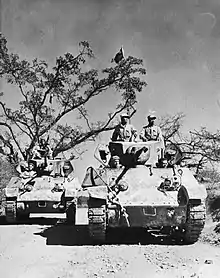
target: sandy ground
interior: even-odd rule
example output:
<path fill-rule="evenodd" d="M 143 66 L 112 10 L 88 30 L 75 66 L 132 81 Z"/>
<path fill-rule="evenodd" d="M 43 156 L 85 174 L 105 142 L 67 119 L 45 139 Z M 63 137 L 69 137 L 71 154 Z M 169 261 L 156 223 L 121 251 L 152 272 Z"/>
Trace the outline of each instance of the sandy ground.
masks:
<path fill-rule="evenodd" d="M 148 277 L 182 277 L 207 277 L 220 277 L 220 247 L 213 246 L 199 242 L 195 244 L 186 246 L 182 245 L 176 245 L 168 240 L 154 239 L 145 235 L 137 233 L 137 231 L 127 234 L 113 234 L 105 245 L 97 246 L 92 245 L 88 237 L 87 225 L 85 223 L 74 227 L 66 226 L 55 218 L 51 219 L 34 218 L 26 223 L 22 223 L 18 225 L 8 225 L 4 224 L 0 225 L 0 277 L 9 278 L 54 278 L 87 277 L 124 277 L 129 278 L 133 277 L 137 278 Z"/>

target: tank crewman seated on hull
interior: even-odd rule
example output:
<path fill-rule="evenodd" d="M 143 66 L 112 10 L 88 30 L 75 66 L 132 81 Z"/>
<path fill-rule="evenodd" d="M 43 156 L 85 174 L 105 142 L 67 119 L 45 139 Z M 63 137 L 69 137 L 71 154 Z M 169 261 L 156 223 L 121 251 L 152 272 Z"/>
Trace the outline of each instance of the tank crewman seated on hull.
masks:
<path fill-rule="evenodd" d="M 16 169 L 18 172 L 21 179 L 20 190 L 24 190 L 26 185 L 35 177 L 37 176 L 36 163 L 33 161 L 25 162 L 27 161 L 22 161 L 17 167 Z"/>
<path fill-rule="evenodd" d="M 113 132 L 111 140 L 114 141 L 118 141 L 131 142 L 135 141 L 135 140 L 137 136 L 137 131 L 132 125 L 128 123 L 129 117 L 129 115 L 127 114 L 123 114 L 119 117 L 121 117 L 121 121 L 115 128 L 114 132 Z"/>

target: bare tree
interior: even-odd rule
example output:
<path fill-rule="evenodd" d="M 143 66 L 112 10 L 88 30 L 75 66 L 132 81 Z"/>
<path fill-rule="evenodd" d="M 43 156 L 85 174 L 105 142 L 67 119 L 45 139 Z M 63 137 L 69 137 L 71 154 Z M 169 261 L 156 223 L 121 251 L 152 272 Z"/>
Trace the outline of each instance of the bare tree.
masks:
<path fill-rule="evenodd" d="M 118 63 L 104 69 L 100 73 L 97 69 L 86 70 L 84 64 L 89 60 L 95 58 L 88 42 L 84 41 L 79 44 L 79 53 L 75 56 L 70 53 L 67 53 L 57 58 L 54 66 L 51 70 L 47 62 L 35 59 L 32 61 L 23 60 L 16 54 L 9 52 L 6 38 L 0 33 L 0 77 L 5 79 L 8 85 L 14 90 L 14 94 L 19 93 L 21 98 L 17 109 L 12 109 L 7 102 L 0 101 L 1 112 L 0 117 L 1 135 L 1 139 L 9 148 L 12 155 L 17 152 L 25 159 L 35 144 L 41 137 L 48 138 L 48 133 L 54 144 L 54 155 L 55 155 L 73 148 L 90 139 L 94 139 L 99 134 L 105 131 L 112 130 L 116 124 L 115 120 L 119 113 L 132 107 L 136 102 L 136 94 L 142 91 L 143 87 L 147 85 L 145 81 L 140 79 L 140 76 L 145 75 L 146 71 L 143 67 L 143 60 L 129 56 Z M 91 122 L 87 106 L 95 97 L 98 104 L 98 97 L 104 93 L 111 93 L 111 89 L 119 93 L 121 97 L 114 110 L 106 112 L 99 121 Z M 73 112 L 79 116 L 79 123 L 72 126 L 62 121 L 65 117 Z M 26 148 L 21 144 L 24 140 L 26 143 Z M 85 124 L 80 124 L 82 119 Z"/>
<path fill-rule="evenodd" d="M 181 129 L 183 125 L 185 115 L 182 113 L 178 113 L 174 115 L 166 115 L 160 119 L 160 125 L 162 129 L 165 142 L 165 146 L 171 144 L 182 152 L 183 159 L 189 167 L 194 168 L 196 176 L 203 171 L 205 166 L 214 166 L 215 164 L 220 162 L 220 131 L 212 132 L 208 131 L 207 128 L 203 127 L 197 130 L 190 131 L 187 135 L 183 133 Z"/>
<path fill-rule="evenodd" d="M 159 119 L 159 124 L 163 132 L 163 136 L 165 141 L 165 143 L 169 141 L 170 140 L 178 142 L 178 141 L 182 140 L 182 138 L 181 127 L 182 127 L 185 115 L 182 113 L 178 113 L 174 115 L 167 114 L 163 116 Z"/>

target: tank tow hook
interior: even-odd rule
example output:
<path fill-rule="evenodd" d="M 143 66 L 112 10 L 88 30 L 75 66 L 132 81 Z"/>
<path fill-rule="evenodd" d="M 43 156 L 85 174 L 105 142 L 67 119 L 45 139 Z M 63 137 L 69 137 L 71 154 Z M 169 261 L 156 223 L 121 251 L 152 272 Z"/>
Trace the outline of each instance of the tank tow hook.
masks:
<path fill-rule="evenodd" d="M 149 166 L 150 176 L 154 175 L 153 174 L 152 170 L 152 166 Z"/>

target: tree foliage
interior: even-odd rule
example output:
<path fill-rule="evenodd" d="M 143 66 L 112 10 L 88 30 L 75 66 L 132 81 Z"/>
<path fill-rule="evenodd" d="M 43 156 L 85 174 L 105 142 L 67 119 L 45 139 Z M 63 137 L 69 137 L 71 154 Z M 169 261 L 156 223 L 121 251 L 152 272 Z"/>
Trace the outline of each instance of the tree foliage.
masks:
<path fill-rule="evenodd" d="M 202 127 L 197 130 L 190 131 L 187 135 L 182 132 L 182 128 L 184 121 L 185 115 L 182 113 L 178 113 L 174 115 L 166 115 L 160 119 L 160 125 L 162 129 L 164 137 L 165 143 L 167 145 L 171 143 L 181 150 L 183 157 L 183 159 L 190 168 L 194 168 L 196 174 L 198 175 L 199 173 L 203 176 L 210 176 L 210 171 L 203 168 L 209 166 L 214 166 L 215 164 L 220 162 L 220 131 L 212 132 L 208 131 L 206 127 Z M 212 169 L 212 173 L 216 172 Z"/>
<path fill-rule="evenodd" d="M 86 70 L 85 65 L 88 61 L 95 58 L 92 50 L 88 42 L 84 41 L 79 43 L 79 53 L 75 55 L 68 53 L 56 58 L 55 65 L 51 68 L 48 62 L 35 59 L 31 62 L 20 58 L 19 55 L 10 52 L 7 46 L 7 40 L 1 33 L 0 38 L 0 76 L 14 90 L 14 94 L 19 93 L 21 99 L 15 110 L 7 103 L 0 101 L 1 112 L 0 116 L 1 136 L 1 141 L 9 148 L 12 158 L 17 150 L 25 159 L 37 141 L 38 143 L 41 138 L 46 138 L 51 130 L 53 131 L 51 141 L 53 140 L 54 148 L 53 150 L 55 155 L 73 148 L 89 139 L 94 138 L 102 132 L 113 129 L 115 125 L 115 119 L 120 112 L 134 106 L 136 102 L 136 94 L 142 91 L 143 87 L 147 85 L 145 81 L 139 77 L 145 75 L 146 71 L 143 66 L 143 60 L 129 56 L 124 59 L 118 64 L 112 65 L 100 71 L 94 69 Z M 98 103 L 98 97 L 105 92 L 110 93 L 114 89 L 120 95 L 120 99 L 113 111 L 108 111 L 99 121 L 91 122 L 87 106 L 91 100 L 95 98 Z M 79 124 L 69 125 L 62 120 L 73 112 L 77 114 L 80 118 L 84 120 L 85 125 Z M 25 137 L 26 149 L 21 144 Z M 53 100 L 53 106 L 50 105 L 50 100 Z M 0 94 L 7 95 L 7 91 Z"/>
<path fill-rule="evenodd" d="M 12 176 L 17 176 L 17 173 L 15 169 L 15 165 L 11 164 L 6 158 L 5 156 L 0 155 L 0 201 L 1 199 L 1 189 L 5 187 L 6 184 L 8 183 Z"/>

